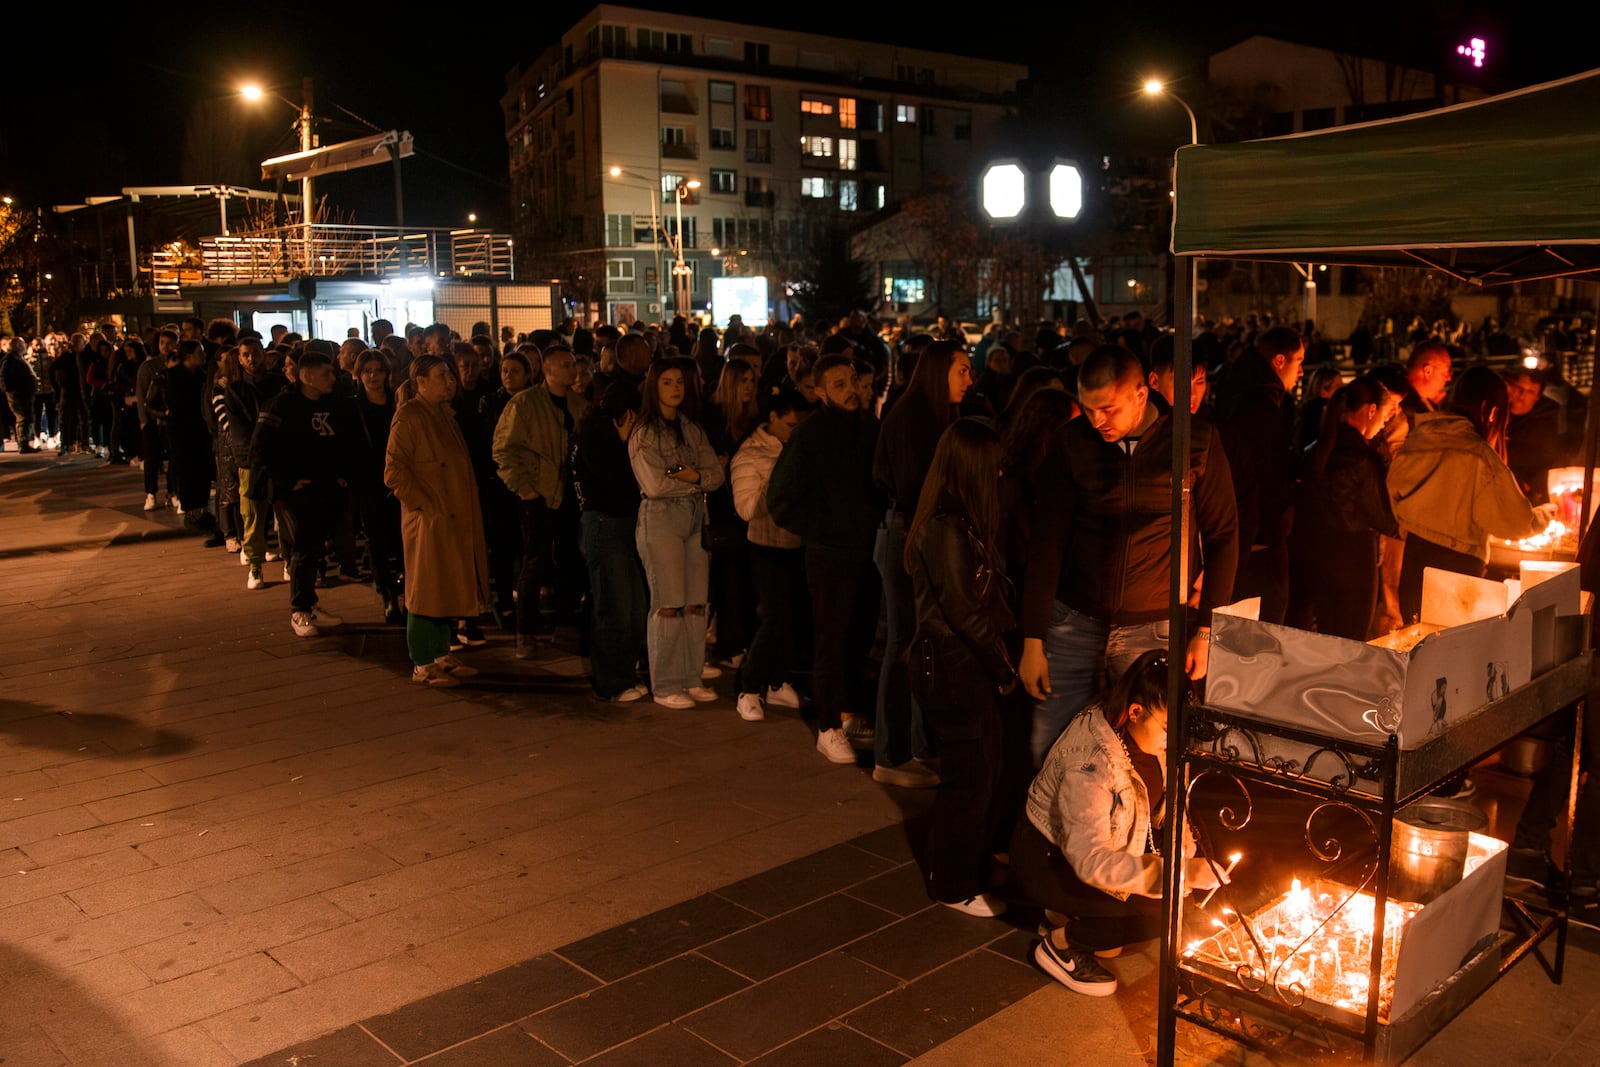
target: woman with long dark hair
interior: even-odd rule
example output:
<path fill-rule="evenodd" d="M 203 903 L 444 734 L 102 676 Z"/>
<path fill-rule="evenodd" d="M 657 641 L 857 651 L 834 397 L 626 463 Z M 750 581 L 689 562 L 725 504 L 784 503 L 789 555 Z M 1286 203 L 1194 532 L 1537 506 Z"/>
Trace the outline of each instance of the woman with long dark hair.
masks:
<path fill-rule="evenodd" d="M 588 645 L 595 695 L 602 700 L 623 703 L 635 701 L 650 693 L 637 674 L 639 651 L 645 645 L 646 621 L 649 610 L 644 576 L 636 544 L 640 491 L 629 457 L 628 440 L 638 420 L 642 397 L 632 383 L 619 380 L 582 416 L 574 443 L 572 465 L 574 489 L 581 510 L 580 547 L 588 568 L 591 634 Z"/>
<path fill-rule="evenodd" d="M 645 378 L 639 421 L 629 439 L 629 458 L 642 495 L 635 537 L 650 589 L 647 641 L 652 689 L 657 705 L 680 709 L 716 699 L 716 692 L 699 684 L 704 664 L 709 561 L 700 534 L 705 520 L 705 493 L 722 486 L 726 474 L 703 430 L 687 412 L 693 396 L 690 359 L 653 361 Z"/>
<path fill-rule="evenodd" d="M 938 777 L 919 758 L 931 753 L 906 682 L 904 654 L 914 629 L 915 616 L 911 584 L 904 562 L 909 520 L 921 497 L 924 481 L 942 435 L 952 423 L 972 383 L 971 359 L 959 342 L 940 340 L 928 344 L 919 358 L 905 394 L 891 408 L 880 431 L 873 466 L 873 481 L 890 501 L 875 549 L 875 559 L 882 579 L 887 618 L 886 642 L 877 695 L 874 781 L 911 788 L 932 787 Z"/>
<path fill-rule="evenodd" d="M 1478 366 L 1467 369 L 1456 381 L 1447 410 L 1417 415 L 1414 428 L 1394 458 L 1386 479 L 1389 497 L 1405 541 L 1399 590 L 1402 625 L 1417 622 L 1421 609 L 1423 568 L 1429 567 L 1480 577 L 1487 571 L 1489 535 L 1515 540 L 1544 531 L 1554 510 L 1547 506 L 1535 508 L 1527 499 L 1505 461 L 1505 434 L 1509 416 L 1509 395 L 1503 379 L 1490 368 Z"/>
<path fill-rule="evenodd" d="M 741 665 L 755 627 L 755 596 L 752 582 L 747 525 L 736 509 L 731 486 L 728 482 L 707 497 L 708 521 L 705 543 L 710 554 L 711 605 L 716 635 L 713 648 L 718 659 L 734 667 Z M 725 471 L 739 448 L 760 423 L 755 368 L 743 359 L 733 358 L 723 367 L 709 405 L 704 408 L 703 427 Z"/>
<path fill-rule="evenodd" d="M 927 729 L 941 756 L 941 770 L 922 867 L 930 898 L 968 914 L 990 917 L 1004 912 L 1004 902 L 987 894 L 988 856 L 1001 848 L 996 819 L 1004 736 L 998 697 L 1015 691 L 1016 672 L 1004 637 L 1015 623 L 1003 560 L 1003 511 L 999 491 L 1001 448 L 994 430 L 977 419 L 954 421 L 939 439 L 908 532 L 903 560 L 914 593 L 915 636 L 910 649 L 910 681 Z"/>
<path fill-rule="evenodd" d="M 1295 521 L 1290 540 L 1289 625 L 1360 641 L 1367 640 L 1379 585 L 1379 535 L 1397 537 L 1398 529 L 1386 492 L 1384 464 L 1370 441 L 1382 427 L 1398 402 L 1374 377 L 1363 376 L 1333 392 L 1322 411 L 1322 428 L 1311 448 L 1295 500 Z"/>
<path fill-rule="evenodd" d="M 1160 851 L 1167 793 L 1166 747 L 1168 666 L 1165 653 L 1155 649 L 1138 657 L 1103 699 L 1080 711 L 1053 745 L 1030 788 L 1024 817 L 1018 822 L 1009 850 L 1013 877 L 1029 900 L 1045 908 L 1048 931 L 1034 950 L 1034 957 L 1044 971 L 1072 990 L 1090 996 L 1110 996 L 1117 991 L 1117 978 L 1096 960 L 1116 956 L 1125 945 L 1154 938 L 1160 934 L 1165 860 Z M 1208 860 L 1199 859 L 1187 825 L 1182 847 L 1186 891 L 1207 890 L 1218 884 L 1218 873 Z"/>

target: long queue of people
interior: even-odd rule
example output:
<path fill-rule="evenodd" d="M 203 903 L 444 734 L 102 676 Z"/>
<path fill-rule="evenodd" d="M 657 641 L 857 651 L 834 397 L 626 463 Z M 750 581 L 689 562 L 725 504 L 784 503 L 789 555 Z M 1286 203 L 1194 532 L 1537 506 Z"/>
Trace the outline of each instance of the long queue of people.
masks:
<path fill-rule="evenodd" d="M 870 750 L 876 782 L 937 790 L 921 864 L 931 899 L 975 916 L 1002 914 L 1008 893 L 1047 909 L 1036 962 L 1073 991 L 1103 997 L 1118 987 L 1103 959 L 1156 933 L 1163 876 L 1168 586 L 1175 559 L 1170 512 L 1173 337 L 1126 320 L 1108 339 L 1093 328 L 1041 329 L 1031 349 L 1016 331 L 993 331 L 980 370 L 958 331 L 911 335 L 891 349 L 859 313 L 822 335 L 601 326 L 493 339 L 481 323 L 464 340 L 443 324 L 333 343 L 193 323 L 156 335 L 154 358 L 126 340 L 149 507 L 159 506 L 161 477 L 204 542 L 239 552 L 251 591 L 264 588 L 273 545 L 284 561 L 293 632 L 308 639 L 340 623 L 318 604 L 318 584 L 365 577 L 405 633 L 416 683 L 456 687 L 477 673 L 466 654 L 498 626 L 528 660 L 560 629 L 576 630 L 597 699 L 685 711 L 720 699 L 713 680 L 733 671 L 736 715 L 755 723 L 772 707 L 810 708 L 820 756 L 846 766 Z M 1420 343 L 1404 365 L 1382 365 L 1347 383 L 1320 370 L 1302 384 L 1307 341 L 1296 329 L 1263 324 L 1229 360 L 1195 363 L 1191 384 L 1192 594 L 1184 673 L 1203 683 L 1212 610 L 1246 596 L 1261 597 L 1262 618 L 1363 639 L 1416 617 L 1423 565 L 1482 574 L 1490 535 L 1519 536 L 1542 527 L 1538 469 L 1559 464 L 1570 439 L 1537 377 L 1465 368 L 1454 384 L 1449 350 Z M 1182 833 L 1186 889 L 1208 891 L 1227 875 Z"/>

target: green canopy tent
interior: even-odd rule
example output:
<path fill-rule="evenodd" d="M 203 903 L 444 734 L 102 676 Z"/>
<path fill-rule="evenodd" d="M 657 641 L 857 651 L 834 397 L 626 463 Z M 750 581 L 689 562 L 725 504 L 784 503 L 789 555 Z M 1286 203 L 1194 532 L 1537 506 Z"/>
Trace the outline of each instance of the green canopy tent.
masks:
<path fill-rule="evenodd" d="M 1496 97 L 1400 118 L 1237 144 L 1184 146 L 1175 155 L 1173 253 L 1178 256 L 1436 269 L 1466 283 L 1481 286 L 1600 272 L 1600 74 L 1599 70 Z M 1183 479 L 1191 434 L 1188 410 L 1193 315 L 1189 271 L 1179 269 L 1175 317 L 1183 331 L 1175 374 L 1172 513 L 1180 560 L 1190 540 Z M 1188 732 L 1184 716 L 1187 561 L 1179 561 L 1170 587 L 1169 708 L 1178 710 L 1169 723 L 1167 767 L 1179 767 Z M 1179 864 L 1166 865 L 1157 1064 L 1170 1067 L 1174 1058 Z M 1165 830 L 1164 854 L 1176 856 L 1184 797 L 1180 789 Z M 1591 409 L 1585 457 L 1590 472 L 1595 466 L 1597 415 Z"/>
<path fill-rule="evenodd" d="M 1427 266 L 1478 286 L 1600 271 L 1600 70 L 1591 72 L 1495 97 L 1415 115 L 1316 132 L 1226 145 L 1190 145 L 1177 150 L 1172 251 L 1179 255 L 1381 266 Z"/>

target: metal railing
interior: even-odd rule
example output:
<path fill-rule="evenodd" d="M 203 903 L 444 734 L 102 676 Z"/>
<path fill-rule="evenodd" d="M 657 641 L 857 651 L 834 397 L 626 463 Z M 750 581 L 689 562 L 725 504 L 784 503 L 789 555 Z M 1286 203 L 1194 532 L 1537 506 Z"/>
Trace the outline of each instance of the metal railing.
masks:
<path fill-rule="evenodd" d="M 153 252 L 150 262 L 152 291 L 164 292 L 195 285 L 266 283 L 308 276 L 390 277 L 423 274 L 454 277 L 513 277 L 514 245 L 509 235 L 478 230 L 410 229 L 341 225 L 283 226 L 249 235 L 202 238 L 196 251 L 176 252 L 169 248 Z"/>

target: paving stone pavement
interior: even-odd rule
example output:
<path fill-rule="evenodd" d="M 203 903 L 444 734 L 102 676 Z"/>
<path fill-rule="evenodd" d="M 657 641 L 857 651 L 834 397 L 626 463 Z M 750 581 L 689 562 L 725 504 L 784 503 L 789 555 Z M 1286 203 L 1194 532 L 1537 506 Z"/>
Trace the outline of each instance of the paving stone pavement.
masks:
<path fill-rule="evenodd" d="M 1143 1063 L 1154 1057 L 1155 948 L 1116 961 L 1125 993 L 1094 1002 L 1052 985 L 1026 962 L 1027 931 L 929 906 L 910 858 L 905 821 L 926 811 L 927 796 L 883 788 L 814 754 L 810 726 L 792 713 L 744 724 L 725 699 L 689 712 L 591 701 L 578 657 L 559 644 L 533 664 L 515 661 L 504 636 L 469 656 L 485 672 L 473 685 L 441 692 L 411 684 L 403 640 L 367 587 L 333 586 L 322 597 L 348 624 L 315 641 L 291 635 L 285 584 L 247 593 L 242 566 L 184 534 L 170 512 L 143 513 L 138 473 L 86 458 L 0 456 L 0 777 L 0 1057 L 6 1067 L 282 1064 L 308 1065 L 652 1063 L 875 1064 Z M 1420 1052 L 1414 1063 L 1596 1063 L 1596 943 L 1586 932 L 1575 935 L 1566 984 L 1552 987 L 1532 965 L 1522 965 Z M 1191 1032 L 1180 1043 L 1180 1063 L 1246 1063 L 1238 1050 Z"/>

